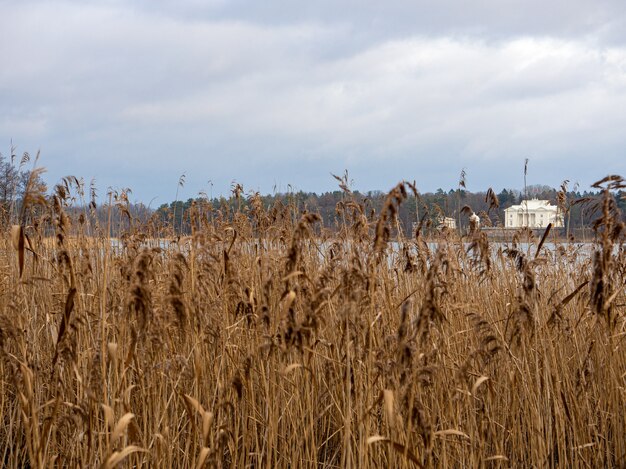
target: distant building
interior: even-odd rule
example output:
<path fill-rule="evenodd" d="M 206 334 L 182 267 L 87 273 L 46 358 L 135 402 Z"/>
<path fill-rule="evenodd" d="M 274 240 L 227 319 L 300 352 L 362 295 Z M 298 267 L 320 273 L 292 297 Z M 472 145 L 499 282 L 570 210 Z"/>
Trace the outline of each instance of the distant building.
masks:
<path fill-rule="evenodd" d="M 436 219 L 436 229 L 440 231 L 444 229 L 456 230 L 456 220 L 451 217 L 447 217 L 441 216 Z M 412 231 L 415 232 L 420 223 L 414 222 L 412 224 Z"/>
<path fill-rule="evenodd" d="M 456 228 L 456 221 L 454 218 L 450 217 L 443 217 L 443 216 L 438 219 L 438 224 L 437 228 L 440 229 L 445 228 L 443 227 L 453 230 L 457 229 Z"/>
<path fill-rule="evenodd" d="M 563 217 L 557 206 L 550 205 L 549 201 L 533 199 L 523 201 L 518 205 L 513 205 L 505 210 L 505 228 L 520 228 L 524 227 L 533 228 L 539 228 L 546 227 L 550 222 L 554 228 L 563 226 Z"/>

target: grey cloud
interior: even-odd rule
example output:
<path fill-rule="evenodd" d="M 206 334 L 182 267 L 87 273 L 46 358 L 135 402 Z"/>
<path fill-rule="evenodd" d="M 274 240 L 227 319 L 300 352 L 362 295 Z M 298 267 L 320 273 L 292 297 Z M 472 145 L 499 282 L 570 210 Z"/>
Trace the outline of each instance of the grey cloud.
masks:
<path fill-rule="evenodd" d="M 626 11 L 626 4 L 619 0 L 556 0 L 548 2 L 540 0 L 493 0 L 462 2 L 455 0 L 431 0 L 427 1 L 401 0 L 383 2 L 372 0 L 339 0 L 299 1 L 271 0 L 260 2 L 238 1 L 187 2 L 183 5 L 173 0 L 140 2 L 141 8 L 190 18 L 217 19 L 236 19 L 272 25 L 314 22 L 352 25 L 356 37 L 366 41 L 392 37 L 403 37 L 417 35 L 434 35 L 438 36 L 459 35 L 496 39 L 530 35 L 545 35 L 577 38 L 593 33 L 603 37 L 623 40 L 622 28 Z"/>
<path fill-rule="evenodd" d="M 580 1 L 570 2 L 502 2 L 482 2 L 471 8 L 458 8 L 458 2 L 309 2 L 296 8 L 293 2 L 170 2 L 62 2 L 5 4 L 0 25 L 0 57 L 7 66 L 0 69 L 0 137 L 30 148 L 41 146 L 52 180 L 73 171 L 107 185 L 133 185 L 139 199 L 174 196 L 178 175 L 186 171 L 189 192 L 205 189 L 211 178 L 217 191 L 226 192 L 233 178 L 269 192 L 277 181 L 285 187 L 287 183 L 309 190 L 325 190 L 335 184 L 327 173 L 349 168 L 362 189 L 385 189 L 401 178 L 416 178 L 424 190 L 453 186 L 461 168 L 467 166 L 471 183 L 482 189 L 489 185 L 520 186 L 511 167 L 529 156 L 545 183 L 596 177 L 583 160 L 600 152 L 605 172 L 624 172 L 625 166 L 618 156 L 626 141 L 622 131 L 626 120 L 626 49 L 611 35 L 624 16 L 622 3 Z M 552 174 L 546 170 L 572 158 L 578 163 L 562 166 L 567 174 Z"/>

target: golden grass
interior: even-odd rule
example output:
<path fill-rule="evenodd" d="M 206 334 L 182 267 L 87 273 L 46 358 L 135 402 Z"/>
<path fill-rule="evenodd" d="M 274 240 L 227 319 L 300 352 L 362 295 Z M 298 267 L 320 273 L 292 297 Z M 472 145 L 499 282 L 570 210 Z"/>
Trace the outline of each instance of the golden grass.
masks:
<path fill-rule="evenodd" d="M 111 249 L 109 229 L 67 215 L 68 194 L 58 190 L 52 203 L 39 202 L 40 224 L 5 233 L 0 248 L 0 457 L 4 467 L 249 467 L 260 468 L 287 467 L 622 467 L 626 465 L 625 252 L 614 248 L 624 237 L 607 190 L 598 224 L 599 240 L 591 256 L 577 256 L 568 244 L 530 254 L 515 246 L 496 251 L 479 231 L 471 234 L 469 251 L 454 234 L 443 234 L 431 250 L 420 235 L 389 244 L 396 227 L 395 212 L 412 188 L 402 183 L 391 192 L 381 214 L 371 218 L 348 192 L 339 210 L 342 223 L 334 234 L 320 229 L 317 217 L 288 206 L 265 207 L 252 201 L 251 210 L 207 215 L 208 206 L 195 206 L 190 214 L 195 231 L 187 241 L 146 248 L 152 228 L 130 224 L 123 250 Z M 45 239 L 54 230 L 54 244 Z"/>

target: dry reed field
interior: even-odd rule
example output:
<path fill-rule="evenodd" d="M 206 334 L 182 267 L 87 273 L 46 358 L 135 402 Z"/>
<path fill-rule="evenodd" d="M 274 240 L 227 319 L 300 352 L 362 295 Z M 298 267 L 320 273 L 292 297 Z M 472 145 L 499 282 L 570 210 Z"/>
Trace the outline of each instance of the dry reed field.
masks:
<path fill-rule="evenodd" d="M 101 467 L 220 468 L 328 467 L 363 468 L 626 467 L 626 259 L 624 229 L 612 190 L 625 186 L 619 177 L 609 177 L 596 185 L 604 191 L 596 203 L 596 239 L 590 254 L 580 255 L 567 242 L 547 248 L 550 233 L 527 244 L 492 245 L 478 227 L 463 237 L 445 231 L 427 245 L 421 225 L 410 238 L 399 234 L 395 213 L 416 188 L 404 182 L 390 191 L 381 213 L 370 213 L 348 189 L 337 209 L 337 229 L 323 229 L 316 214 L 287 204 L 264 207 L 257 196 L 235 209 L 196 203 L 188 214 L 193 231 L 187 238 L 171 233 L 166 244 L 145 241 L 168 229 L 151 220 L 143 224 L 126 215 L 122 249 L 111 244 L 111 227 L 97 223 L 88 204 L 72 207 L 76 188 L 68 180 L 56 187 L 52 198 L 28 192 L 19 224 L 5 231 L 0 248 L 0 463 L 5 468 Z M 123 200 L 109 209 L 124 212 Z M 520 232 L 518 241 L 532 234 Z"/>

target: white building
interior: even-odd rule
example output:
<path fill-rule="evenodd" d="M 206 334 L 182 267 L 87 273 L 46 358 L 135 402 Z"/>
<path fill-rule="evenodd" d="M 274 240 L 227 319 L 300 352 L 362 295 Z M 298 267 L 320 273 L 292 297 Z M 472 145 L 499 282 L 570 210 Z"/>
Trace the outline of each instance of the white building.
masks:
<path fill-rule="evenodd" d="M 457 229 L 456 228 L 456 221 L 454 218 L 441 216 L 438 220 L 438 229 L 447 228 L 453 230 Z"/>
<path fill-rule="evenodd" d="M 550 222 L 555 227 L 563 227 L 563 215 L 560 214 L 557 206 L 550 205 L 549 201 L 533 199 L 522 201 L 520 205 L 513 205 L 505 210 L 505 228 L 519 228 L 523 227 L 534 228 L 546 227 Z"/>
<path fill-rule="evenodd" d="M 437 218 L 436 222 L 437 222 L 436 226 L 437 230 L 442 230 L 445 228 L 452 230 L 456 230 L 456 221 L 454 218 L 441 216 L 442 217 Z M 413 232 L 415 232 L 419 224 L 419 223 L 413 221 L 412 228 Z"/>

